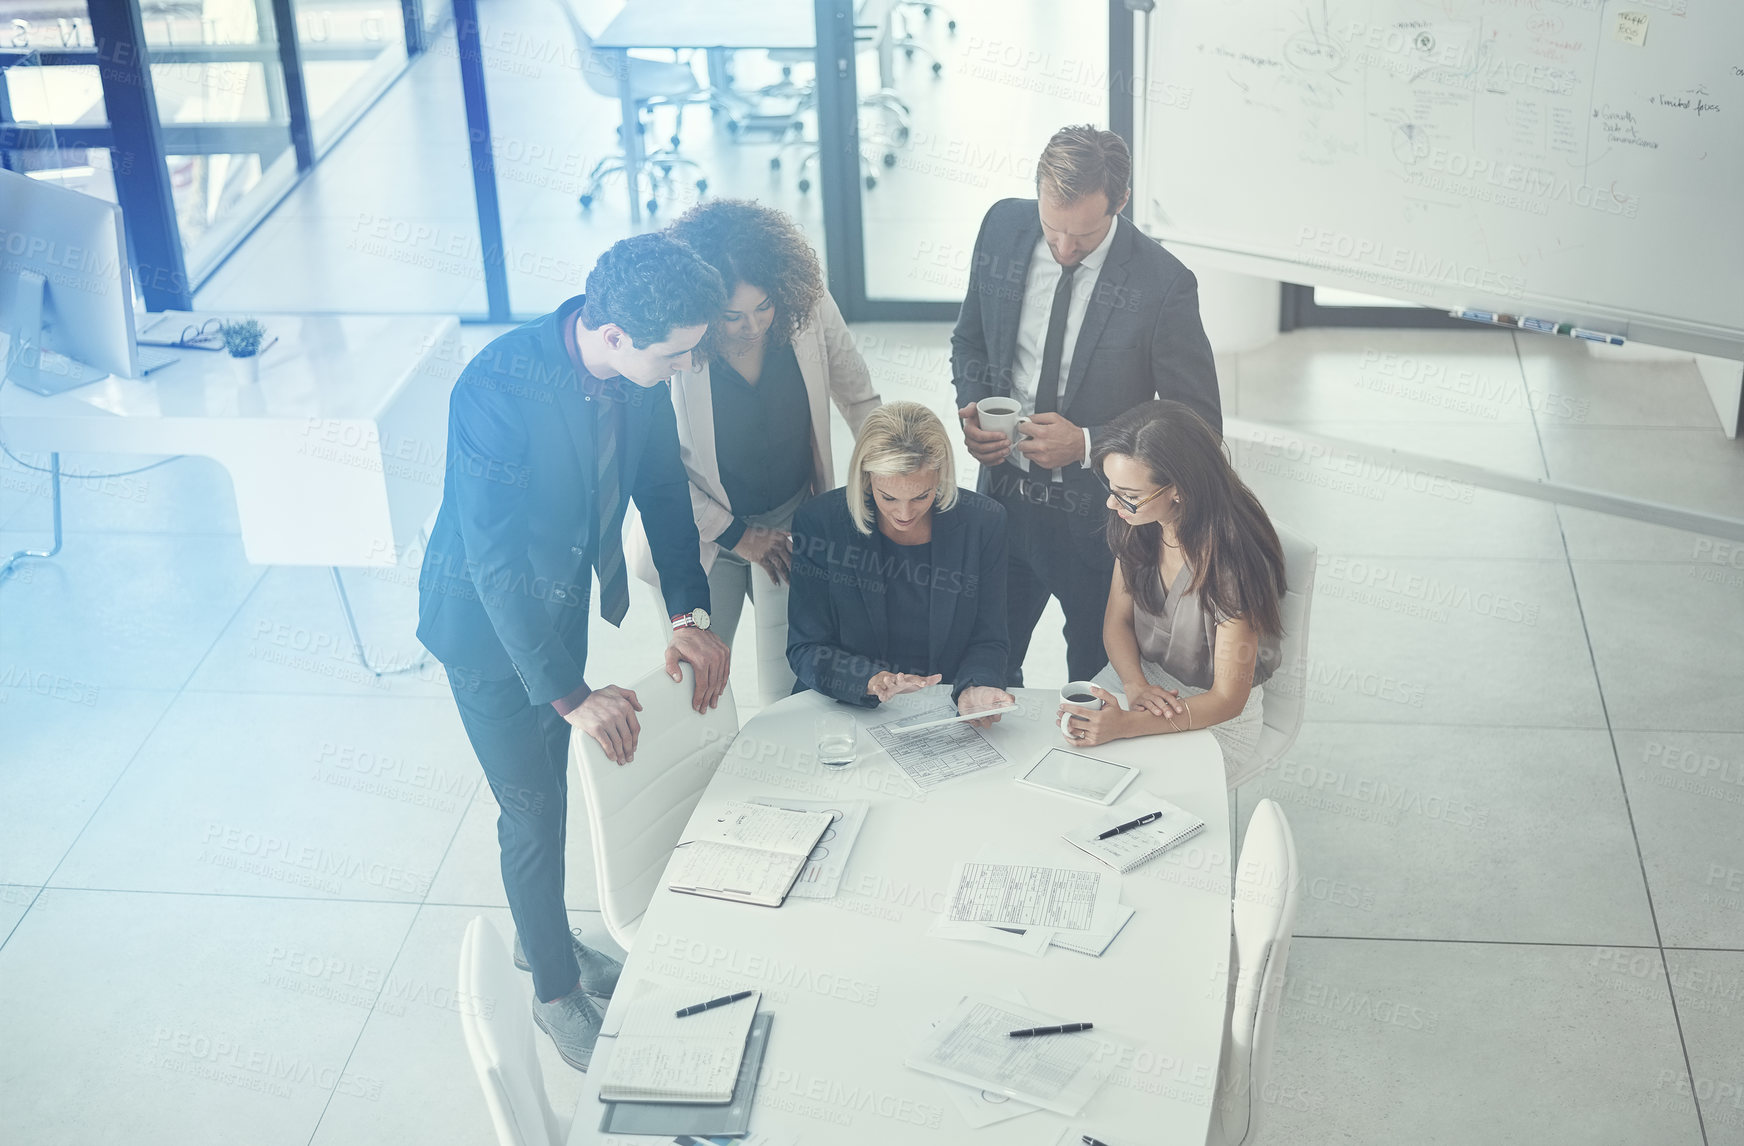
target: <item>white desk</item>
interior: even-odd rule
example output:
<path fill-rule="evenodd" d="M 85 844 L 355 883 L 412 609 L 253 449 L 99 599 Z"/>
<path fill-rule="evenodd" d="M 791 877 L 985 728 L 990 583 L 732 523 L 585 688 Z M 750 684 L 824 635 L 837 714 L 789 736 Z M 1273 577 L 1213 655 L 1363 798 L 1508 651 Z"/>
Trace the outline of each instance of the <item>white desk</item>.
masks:
<path fill-rule="evenodd" d="M 1143 768 L 1135 784 L 1195 812 L 1208 823 L 1200 836 L 1125 876 L 1121 899 L 1138 912 L 1100 959 L 1053 948 L 1037 959 L 981 943 L 933 939 L 924 934 L 944 904 L 951 866 L 989 842 L 1036 843 L 1063 861 L 1096 863 L 1056 837 L 1062 829 L 1096 814 L 1099 806 L 1015 784 L 1014 773 L 1063 740 L 1052 724 L 1058 692 L 1026 688 L 1021 711 L 1006 715 L 989 735 L 1013 763 L 941 786 L 917 800 L 897 767 L 863 731 L 859 763 L 830 770 L 811 761 L 813 719 L 834 702 L 810 692 L 784 699 L 747 723 L 696 808 L 694 826 L 729 801 L 766 794 L 805 799 L 861 798 L 873 804 L 836 900 L 790 899 L 777 911 L 660 890 L 643 920 L 617 996 L 623 1001 L 639 979 L 694 987 L 699 1001 L 730 989 L 759 988 L 775 1018 L 752 1118 L 753 1141 L 841 1146 L 854 1143 L 986 1143 L 1051 1146 L 1067 1125 L 1086 1127 L 1114 1146 L 1204 1146 L 1224 1023 L 1230 926 L 1230 830 L 1221 753 L 1207 731 L 1121 742 L 1090 752 Z M 1041 1111 L 970 1130 L 935 1079 L 901 1065 L 934 1021 L 944 1017 L 963 994 L 1014 992 L 1044 1012 L 1095 1022 L 1113 1072 L 1076 1120 Z M 568 1143 L 650 1143 L 667 1139 L 601 1134 L 597 1082 L 614 1040 L 601 1037 Z M 892 717 L 872 710 L 861 725 Z"/>
<path fill-rule="evenodd" d="M 260 315 L 276 345 L 262 356 L 259 383 L 243 382 L 223 352 L 176 350 L 181 359 L 141 380 L 110 378 L 49 398 L 9 385 L 0 388 L 0 433 L 14 449 L 44 453 L 73 451 L 208 456 L 223 464 L 232 478 L 246 557 L 256 564 L 392 566 L 441 500 L 448 395 L 464 363 L 456 318 L 444 316 L 366 317 Z"/>
<path fill-rule="evenodd" d="M 592 43 L 596 50 L 613 53 L 619 90 L 622 143 L 624 147 L 631 221 L 640 223 L 642 208 L 637 182 L 644 156 L 628 62 L 630 49 L 706 49 L 710 84 L 717 97 L 727 89 L 725 61 L 727 52 L 746 49 L 812 49 L 816 44 L 813 9 L 805 0 L 764 0 L 754 5 L 724 4 L 714 0 L 629 0 Z"/>

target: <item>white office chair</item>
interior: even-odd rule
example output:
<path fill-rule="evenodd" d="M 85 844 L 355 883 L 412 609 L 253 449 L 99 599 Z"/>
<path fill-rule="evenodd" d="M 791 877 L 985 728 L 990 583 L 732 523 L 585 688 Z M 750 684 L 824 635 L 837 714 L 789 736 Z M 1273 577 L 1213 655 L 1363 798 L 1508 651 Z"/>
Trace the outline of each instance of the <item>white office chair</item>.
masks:
<path fill-rule="evenodd" d="M 632 763 L 621 766 L 610 761 L 592 738 L 584 734 L 571 736 L 571 756 L 579 771 L 590 828 L 601 912 L 609 933 L 627 952 L 632 947 L 638 927 L 691 812 L 738 731 L 738 717 L 730 688 L 722 695 L 718 707 L 701 716 L 691 709 L 694 669 L 682 662 L 683 681 L 675 684 L 661 667 L 630 685 L 641 704 L 639 741 Z"/>
<path fill-rule="evenodd" d="M 1271 799 L 1260 800 L 1251 817 L 1241 846 L 1232 911 L 1230 992 L 1216 1094 L 1207 1142 L 1208 1146 L 1244 1146 L 1254 1140 L 1260 1098 L 1267 1082 L 1297 903 L 1298 869 L 1292 835 L 1282 809 Z"/>
<path fill-rule="evenodd" d="M 562 1146 L 567 1136 L 567 1120 L 556 1113 L 548 1098 L 536 1050 L 529 992 L 498 932 L 483 916 L 476 916 L 467 926 L 462 940 L 458 984 L 462 1028 L 473 1067 L 483 1090 L 500 1146 Z"/>
<path fill-rule="evenodd" d="M 1307 652 L 1311 601 L 1315 577 L 1317 548 L 1314 543 L 1274 521 L 1285 563 L 1287 590 L 1279 606 L 1284 632 L 1280 642 L 1280 662 L 1262 696 L 1263 725 L 1258 743 L 1247 764 L 1228 779 L 1231 789 L 1257 776 L 1279 760 L 1294 743 L 1302 723 L 1305 706 Z"/>

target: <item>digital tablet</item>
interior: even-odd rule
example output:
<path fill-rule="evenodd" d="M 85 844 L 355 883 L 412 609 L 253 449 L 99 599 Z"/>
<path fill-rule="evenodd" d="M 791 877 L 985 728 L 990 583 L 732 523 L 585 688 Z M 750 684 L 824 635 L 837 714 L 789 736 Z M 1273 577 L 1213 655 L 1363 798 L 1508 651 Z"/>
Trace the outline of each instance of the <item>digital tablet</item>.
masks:
<path fill-rule="evenodd" d="M 1138 774 L 1138 770 L 1131 766 L 1100 760 L 1059 748 L 1053 748 L 1028 770 L 1016 778 L 1018 782 L 1105 805 L 1113 803 Z"/>
<path fill-rule="evenodd" d="M 950 724 L 979 719 L 985 717 L 1016 711 L 1019 705 L 1014 704 L 968 713 L 959 713 L 947 706 L 927 710 L 880 726 L 897 735 L 904 735 Z"/>

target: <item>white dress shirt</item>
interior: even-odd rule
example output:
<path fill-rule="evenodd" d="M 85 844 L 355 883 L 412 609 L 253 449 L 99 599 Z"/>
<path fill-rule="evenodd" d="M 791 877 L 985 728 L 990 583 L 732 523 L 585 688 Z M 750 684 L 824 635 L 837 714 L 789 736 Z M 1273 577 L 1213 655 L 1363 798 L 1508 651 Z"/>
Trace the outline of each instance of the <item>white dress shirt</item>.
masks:
<path fill-rule="evenodd" d="M 1020 402 L 1023 416 L 1033 416 L 1041 366 L 1053 299 L 1063 269 L 1054 258 L 1044 236 L 1038 239 L 1029 261 L 1014 353 L 1011 397 Z M 1099 275 L 1118 228 L 1118 220 L 1112 220 L 1107 233 L 1097 247 L 1082 258 L 1072 283 L 1059 370 L 1056 410 L 1064 405 L 1075 345 Z M 1014 449 L 1009 459 L 1026 472 L 1031 468 L 1029 460 Z M 1084 427 L 1084 455 L 1080 465 L 1090 466 L 1090 434 Z"/>

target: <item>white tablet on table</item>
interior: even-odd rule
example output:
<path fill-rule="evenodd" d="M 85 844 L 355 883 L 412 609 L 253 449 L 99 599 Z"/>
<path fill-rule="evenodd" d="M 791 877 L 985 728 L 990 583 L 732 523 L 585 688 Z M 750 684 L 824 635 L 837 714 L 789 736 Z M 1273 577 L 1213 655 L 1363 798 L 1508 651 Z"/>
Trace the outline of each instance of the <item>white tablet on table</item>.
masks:
<path fill-rule="evenodd" d="M 1112 804 L 1139 773 L 1137 768 L 1126 765 L 1097 759 L 1060 748 L 1050 750 L 1028 770 L 1017 777 L 1017 782 L 1104 805 Z"/>

